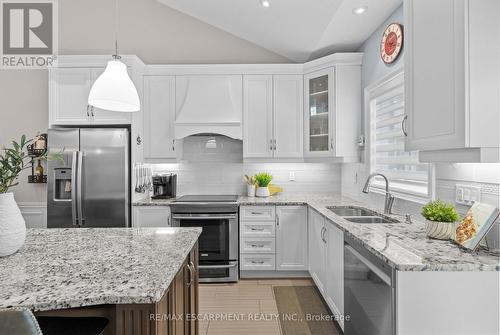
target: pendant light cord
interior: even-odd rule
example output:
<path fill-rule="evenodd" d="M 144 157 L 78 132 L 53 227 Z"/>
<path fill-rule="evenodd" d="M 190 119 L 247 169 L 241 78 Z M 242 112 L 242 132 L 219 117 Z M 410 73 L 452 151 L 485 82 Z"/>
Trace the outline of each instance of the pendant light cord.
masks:
<path fill-rule="evenodd" d="M 121 56 L 118 55 L 118 0 L 115 0 L 115 54 L 113 55 L 113 59 L 121 59 Z"/>

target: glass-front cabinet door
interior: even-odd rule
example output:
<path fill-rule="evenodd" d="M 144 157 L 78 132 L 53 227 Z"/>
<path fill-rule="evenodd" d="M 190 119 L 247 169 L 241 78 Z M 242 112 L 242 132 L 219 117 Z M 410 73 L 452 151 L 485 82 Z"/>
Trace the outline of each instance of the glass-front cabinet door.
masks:
<path fill-rule="evenodd" d="M 305 97 L 305 104 L 306 108 L 305 113 L 305 130 L 306 134 L 305 139 L 305 149 L 306 155 L 313 156 L 329 156 L 332 150 L 332 113 L 333 73 L 333 69 L 326 69 L 312 73 L 306 75 L 304 84 L 306 92 Z"/>

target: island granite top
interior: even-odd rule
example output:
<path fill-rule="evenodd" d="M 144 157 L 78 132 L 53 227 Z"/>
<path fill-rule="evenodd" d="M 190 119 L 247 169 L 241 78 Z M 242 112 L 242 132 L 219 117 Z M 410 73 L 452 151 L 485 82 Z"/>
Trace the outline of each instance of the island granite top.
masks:
<path fill-rule="evenodd" d="M 154 303 L 159 301 L 177 273 L 201 234 L 201 228 L 85 228 L 73 229 L 28 229 L 25 244 L 17 253 L 0 259 L 0 308 L 22 306 L 37 311 L 61 309 L 104 304 L 123 304 Z"/>

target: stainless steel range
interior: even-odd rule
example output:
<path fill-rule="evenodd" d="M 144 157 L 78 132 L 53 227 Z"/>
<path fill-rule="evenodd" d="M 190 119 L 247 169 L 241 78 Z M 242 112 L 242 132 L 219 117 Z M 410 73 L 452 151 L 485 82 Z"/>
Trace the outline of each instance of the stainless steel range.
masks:
<path fill-rule="evenodd" d="M 236 195 L 187 195 L 179 198 L 171 204 L 172 225 L 179 227 L 202 227 L 203 231 L 199 240 L 199 257 L 200 261 L 199 268 L 199 278 L 200 282 L 233 282 L 238 281 L 239 273 L 239 268 L 238 245 L 239 241 L 238 222 L 238 204 Z"/>

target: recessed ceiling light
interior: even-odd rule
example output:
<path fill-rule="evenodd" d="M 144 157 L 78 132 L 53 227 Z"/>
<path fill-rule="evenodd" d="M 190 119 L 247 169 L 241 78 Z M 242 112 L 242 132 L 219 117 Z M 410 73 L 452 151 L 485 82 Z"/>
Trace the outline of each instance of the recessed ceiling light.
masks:
<path fill-rule="evenodd" d="M 266 8 L 270 7 L 270 2 L 267 0 L 260 0 L 261 5 Z"/>
<path fill-rule="evenodd" d="M 367 9 L 367 7 L 366 6 L 362 6 L 360 7 L 354 8 L 352 11 L 353 14 L 359 15 L 364 13 Z"/>

